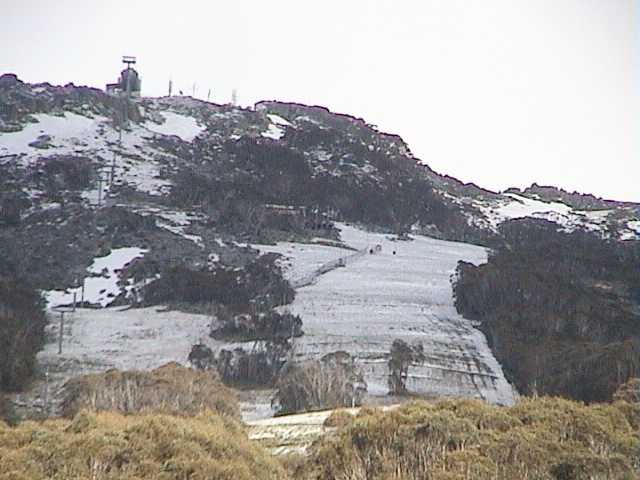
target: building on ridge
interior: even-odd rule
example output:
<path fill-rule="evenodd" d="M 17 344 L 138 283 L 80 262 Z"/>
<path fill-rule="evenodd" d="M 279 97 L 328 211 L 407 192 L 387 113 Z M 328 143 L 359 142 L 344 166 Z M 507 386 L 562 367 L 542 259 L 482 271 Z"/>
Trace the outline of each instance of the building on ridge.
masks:
<path fill-rule="evenodd" d="M 121 73 L 117 83 L 111 83 L 106 85 L 106 93 L 116 96 L 140 97 L 141 91 L 141 79 L 137 71 L 131 66 L 136 64 L 136 57 L 124 56 L 122 60 L 126 67 Z"/>

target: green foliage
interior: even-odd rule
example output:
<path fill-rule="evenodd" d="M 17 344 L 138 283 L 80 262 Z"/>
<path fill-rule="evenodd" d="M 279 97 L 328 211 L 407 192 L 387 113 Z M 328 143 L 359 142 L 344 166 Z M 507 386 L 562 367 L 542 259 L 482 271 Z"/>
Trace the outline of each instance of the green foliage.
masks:
<path fill-rule="evenodd" d="M 82 410 L 99 411 L 118 411 L 123 413 L 146 412 L 157 412 L 186 415 L 194 415 L 206 409 L 235 418 L 239 418 L 239 407 L 234 393 L 222 384 L 215 371 L 198 371 L 183 367 L 175 363 L 170 363 L 151 372 L 110 370 L 104 373 L 87 375 L 71 379 L 64 387 L 62 409 L 63 415 L 69 418 L 74 417 Z"/>
<path fill-rule="evenodd" d="M 198 166 L 197 170 L 182 169 L 174 178 L 171 199 L 176 205 L 189 206 L 197 204 L 206 206 L 220 224 L 227 229 L 259 238 L 266 229 L 300 231 L 300 222 L 268 217 L 263 208 L 265 204 L 279 204 L 317 208 L 323 211 L 337 211 L 343 219 L 392 229 L 398 233 L 406 231 L 416 222 L 433 227 L 449 238 L 465 239 L 487 237 L 476 227 L 470 225 L 461 207 L 447 200 L 434 189 L 430 172 L 408 155 L 405 145 L 399 137 L 381 134 L 357 119 L 345 118 L 336 121 L 339 115 L 327 114 L 322 121 L 336 126 L 330 128 L 310 122 L 301 123 L 286 132 L 285 140 L 276 142 L 262 138 L 245 138 L 224 143 L 220 152 L 212 153 L 207 142 L 195 143 L 191 155 Z M 312 160 L 314 152 L 331 152 L 330 157 L 319 166 L 317 160 Z M 302 116 L 309 112 L 281 112 L 286 116 Z"/>
<path fill-rule="evenodd" d="M 455 479 L 491 480 L 534 479 L 538 480 L 571 479 L 595 480 L 637 478 L 640 443 L 628 419 L 616 405 L 597 405 L 591 406 L 556 398 L 539 398 L 524 401 L 511 408 L 492 406 L 479 401 L 461 400 L 433 403 L 412 403 L 387 412 L 369 410 L 362 413 L 340 430 L 337 436 L 325 438 L 313 447 L 311 457 L 298 478 L 319 480 L 329 478 L 382 480 Z"/>
<path fill-rule="evenodd" d="M 38 163 L 35 175 L 36 184 L 49 193 L 54 193 L 60 190 L 82 190 L 90 187 L 92 180 L 95 175 L 94 167 L 90 159 L 85 157 L 69 156 L 56 156 L 42 161 Z"/>
<path fill-rule="evenodd" d="M 390 391 L 392 393 L 400 395 L 407 393 L 406 382 L 408 375 L 408 369 L 413 364 L 423 362 L 425 358 L 423 344 L 410 345 L 399 339 L 393 341 L 390 351 L 390 355 L 388 363 L 390 373 L 388 379 Z"/>
<path fill-rule="evenodd" d="M 18 423 L 20 419 L 14 410 L 13 405 L 11 401 L 7 396 L 0 394 L 0 425 L 3 421 L 10 425 L 14 425 Z"/>
<path fill-rule="evenodd" d="M 298 315 L 294 315 L 289 312 L 281 313 L 274 310 L 266 312 L 258 312 L 251 314 L 227 315 L 216 315 L 218 326 L 212 327 L 210 334 L 212 338 L 223 340 L 256 341 L 276 341 L 281 342 L 296 337 L 302 336 L 302 318 Z"/>
<path fill-rule="evenodd" d="M 252 349 L 248 351 L 239 347 L 232 350 L 220 349 L 217 356 L 206 355 L 201 349 L 200 355 L 208 358 L 202 362 L 207 366 L 215 366 L 225 384 L 249 386 L 273 386 L 279 374 L 289 355 L 291 348 L 291 343 L 286 340 L 277 340 L 275 341 L 255 342 Z M 192 350 L 195 357 L 199 355 Z"/>
<path fill-rule="evenodd" d="M 259 480 L 279 480 L 287 477 L 280 465 L 264 451 L 250 442 L 242 429 L 235 421 L 211 412 L 203 412 L 194 417 L 175 417 L 164 415 L 139 414 L 125 416 L 114 413 L 93 414 L 82 412 L 72 420 L 49 420 L 42 423 L 26 422 L 12 429 L 0 424 L 0 479 L 59 480 L 93 479 L 98 480 L 137 480 L 146 479 L 165 480 L 176 479 Z"/>
<path fill-rule="evenodd" d="M 275 263 L 276 255 L 267 254 L 257 258 L 240 271 L 233 268 L 220 267 L 212 271 L 196 271 L 183 266 L 173 267 L 162 273 L 161 277 L 147 286 L 144 293 L 145 303 L 149 305 L 172 303 L 207 304 L 212 303 L 222 305 L 234 313 L 250 312 L 253 303 L 259 303 L 262 309 L 266 310 L 272 307 L 291 302 L 294 297 L 294 291 L 283 277 L 280 269 Z"/>
<path fill-rule="evenodd" d="M 637 294 L 640 289 L 640 246 L 636 242 L 624 243 L 602 239 L 594 235 L 579 231 L 569 234 L 557 231 L 557 225 L 544 221 L 519 220 L 504 223 L 500 230 L 506 243 L 491 254 L 487 264 L 476 266 L 462 262 L 458 266 L 458 279 L 454 287 L 457 310 L 467 318 L 479 320 L 494 353 L 521 392 L 567 396 L 586 401 L 607 401 L 619 385 L 640 371 L 640 299 Z"/>
<path fill-rule="evenodd" d="M 46 322 L 43 307 L 43 302 L 38 292 L 22 281 L 13 279 L 4 279 L 0 277 L 0 391 L 15 391 L 24 388 L 34 373 L 36 353 L 42 348 L 44 340 L 44 329 Z"/>

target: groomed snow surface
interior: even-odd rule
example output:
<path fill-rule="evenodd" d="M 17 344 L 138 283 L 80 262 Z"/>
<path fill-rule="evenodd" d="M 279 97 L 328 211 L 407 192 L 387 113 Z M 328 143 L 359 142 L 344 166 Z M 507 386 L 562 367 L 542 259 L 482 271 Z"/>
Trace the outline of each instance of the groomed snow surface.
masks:
<path fill-rule="evenodd" d="M 296 299 L 289 307 L 292 313 L 301 315 L 305 334 L 295 342 L 295 354 L 300 359 L 318 358 L 331 352 L 346 351 L 356 358 L 363 370 L 370 395 L 383 396 L 388 394 L 388 360 L 391 344 L 396 339 L 423 344 L 426 362 L 411 366 L 407 386 L 410 392 L 433 396 L 459 396 L 479 398 L 498 404 L 512 404 L 516 394 L 505 378 L 500 366 L 487 345 L 484 335 L 467 320 L 457 314 L 453 301 L 450 279 L 460 259 L 478 264 L 486 261 L 486 249 L 476 246 L 416 236 L 413 241 L 394 241 L 389 236 L 371 233 L 341 224 L 343 242 L 364 254 L 356 255 L 350 250 L 311 245 L 297 246 L 283 244 L 263 250 L 279 251 L 294 265 L 287 268 L 288 276 L 295 282 L 299 275 L 307 275 L 323 261 L 331 262 L 341 257 L 349 258 L 345 267 L 338 267 L 318 277 L 310 285 L 298 289 Z"/>
<path fill-rule="evenodd" d="M 117 307 L 104 309 L 79 309 L 65 314 L 62 354 L 58 354 L 58 341 L 59 329 L 58 316 L 54 315 L 48 328 L 49 340 L 38 355 L 39 371 L 48 373 L 48 381 L 39 381 L 30 392 L 17 398 L 17 403 L 28 407 L 48 410 L 52 413 L 57 413 L 62 387 L 67 380 L 78 375 L 101 372 L 114 368 L 129 370 L 151 370 L 172 361 L 185 364 L 192 345 L 198 343 L 208 335 L 209 318 L 204 315 L 189 314 L 153 308 L 133 309 Z"/>
<path fill-rule="evenodd" d="M 411 241 L 395 241 L 387 235 L 369 233 L 347 225 L 340 225 L 342 239 L 351 249 L 331 247 L 323 245 L 285 243 L 260 249 L 282 253 L 286 275 L 294 283 L 301 279 L 312 279 L 299 289 L 290 310 L 302 316 L 305 335 L 295 341 L 294 353 L 299 360 L 317 358 L 329 353 L 343 350 L 351 354 L 363 369 L 372 403 L 385 403 L 388 390 L 388 354 L 394 338 L 423 345 L 427 361 L 410 366 L 407 385 L 410 392 L 431 396 L 459 396 L 485 399 L 493 403 L 512 404 L 516 394 L 505 379 L 500 366 L 491 353 L 484 337 L 470 322 L 458 315 L 453 304 L 450 278 L 459 259 L 479 263 L 486 261 L 486 251 L 480 247 L 417 236 Z M 208 337 L 210 318 L 206 316 L 163 311 L 155 308 L 138 309 L 109 308 L 100 310 L 83 309 L 65 315 L 62 356 L 57 353 L 57 313 L 53 312 L 49 341 L 38 357 L 42 371 L 49 371 L 50 407 L 55 412 L 60 387 L 72 376 L 114 368 L 131 369 L 152 369 L 172 360 L 185 364 L 193 343 L 205 343 L 215 350 L 240 346 L 250 349 L 254 344 L 231 344 L 215 341 Z M 89 270 L 94 274 L 103 273 L 104 277 L 87 277 L 87 285 L 96 280 L 97 285 L 86 289 L 85 298 L 104 305 L 124 286 L 117 284 L 117 271 L 133 259 L 144 254 L 143 248 L 114 249 L 109 256 L 96 258 Z M 254 405 L 243 404 L 243 416 L 253 419 L 273 414 L 265 400 L 257 396 Z M 23 404 L 42 407 L 44 382 L 39 382 L 29 394 L 19 399 Z M 48 292 L 49 306 L 71 303 L 72 292 Z"/>

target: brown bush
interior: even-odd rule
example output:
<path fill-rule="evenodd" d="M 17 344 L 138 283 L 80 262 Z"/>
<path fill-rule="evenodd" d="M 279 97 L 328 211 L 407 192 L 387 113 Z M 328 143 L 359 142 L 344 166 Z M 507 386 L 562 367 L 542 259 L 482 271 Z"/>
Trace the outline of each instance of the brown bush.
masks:
<path fill-rule="evenodd" d="M 345 410 L 337 410 L 332 412 L 330 416 L 325 420 L 323 424 L 325 427 L 329 427 L 342 428 L 352 424 L 354 422 L 355 416 L 347 411 Z"/>
<path fill-rule="evenodd" d="M 640 378 L 635 378 L 630 378 L 630 379 L 619 387 L 613 395 L 614 401 L 625 401 L 631 403 L 640 403 Z"/>
<path fill-rule="evenodd" d="M 145 412 L 158 412 L 188 415 L 193 415 L 203 410 L 208 409 L 233 418 L 239 418 L 239 407 L 234 393 L 223 385 L 215 371 L 198 371 L 183 367 L 175 363 L 171 363 L 149 372 L 112 370 L 99 374 L 87 375 L 70 380 L 64 387 L 64 397 L 62 405 L 62 415 L 70 419 L 82 410 L 99 411 L 116 411 L 124 413 Z"/>
<path fill-rule="evenodd" d="M 130 480 L 153 479 L 157 480 L 182 479 L 253 480 L 281 480 L 287 477 L 282 467 L 258 446 L 250 442 L 242 428 L 232 419 L 209 412 L 203 412 L 193 417 L 181 417 L 153 414 L 136 414 L 124 416 L 116 413 L 91 413 L 83 412 L 71 420 L 48 420 L 42 423 L 26 422 L 15 428 L 0 425 L 0 479 L 36 480 L 53 479 Z"/>
<path fill-rule="evenodd" d="M 345 352 L 335 352 L 324 357 L 320 360 L 289 365 L 286 372 L 278 380 L 274 403 L 278 405 L 280 414 L 314 411 L 333 408 L 350 407 L 360 404 L 367 387 L 361 372 L 350 355 Z"/>
<path fill-rule="evenodd" d="M 369 409 L 355 417 L 350 425 L 338 430 L 337 436 L 324 438 L 312 447 L 310 459 L 296 478 L 320 480 L 328 478 L 382 480 L 454 479 L 483 480 L 559 480 L 600 480 L 638 478 L 640 440 L 629 419 L 634 413 L 626 402 L 586 406 L 577 402 L 555 398 L 540 398 L 524 401 L 511 408 L 492 406 L 479 401 L 460 400 L 435 403 L 412 403 L 387 412 Z"/>

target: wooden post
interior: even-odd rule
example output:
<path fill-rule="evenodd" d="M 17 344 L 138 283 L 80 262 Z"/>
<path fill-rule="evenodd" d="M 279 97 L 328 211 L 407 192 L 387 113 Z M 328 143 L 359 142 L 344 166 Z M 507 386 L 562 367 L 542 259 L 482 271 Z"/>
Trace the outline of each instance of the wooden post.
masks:
<path fill-rule="evenodd" d="M 81 289 L 81 304 L 84 304 L 85 285 L 86 278 L 83 278 L 83 281 Z"/>
<path fill-rule="evenodd" d="M 78 292 L 74 291 L 73 296 L 73 306 L 72 311 L 74 312 L 76 311 L 77 293 Z"/>
<path fill-rule="evenodd" d="M 113 185 L 115 176 L 116 162 L 116 157 L 117 155 L 115 151 L 113 153 L 113 157 L 111 166 L 110 177 L 110 185 L 114 186 Z"/>
<path fill-rule="evenodd" d="M 47 365 L 47 368 L 45 372 L 45 379 L 44 400 L 44 408 L 45 416 L 49 417 L 48 416 L 49 412 L 48 398 L 49 384 L 49 368 Z"/>
<path fill-rule="evenodd" d="M 63 339 L 64 321 L 64 312 L 60 310 L 60 328 L 59 332 L 58 349 L 58 355 L 62 354 L 62 343 Z"/>

